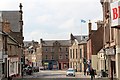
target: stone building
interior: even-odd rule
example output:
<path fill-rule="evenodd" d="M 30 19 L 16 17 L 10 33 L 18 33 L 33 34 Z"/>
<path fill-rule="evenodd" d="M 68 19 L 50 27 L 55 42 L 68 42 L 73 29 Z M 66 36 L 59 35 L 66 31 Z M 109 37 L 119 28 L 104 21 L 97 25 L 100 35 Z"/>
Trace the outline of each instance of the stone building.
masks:
<path fill-rule="evenodd" d="M 100 1 L 103 9 L 103 14 L 104 30 L 104 40 L 103 38 L 104 46 L 104 52 L 106 59 L 107 64 L 106 62 L 106 69 L 104 70 L 108 70 L 108 75 L 109 73 L 108 77 L 112 78 L 115 77 L 119 79 L 120 79 L 120 62 L 119 64 L 120 60 L 120 56 L 119 58 L 120 54 L 119 55 L 120 51 L 120 49 L 119 51 L 120 47 L 119 48 L 120 44 L 120 40 L 119 36 L 120 36 L 119 24 L 119 20 L 115 21 L 112 16 L 113 16 L 115 15 L 110 13 L 113 13 L 113 9 L 111 8 L 116 8 L 116 12 L 119 5 L 118 3 L 120 2 L 117 0 L 102 0 Z M 114 7 L 111 5 L 114 4 Z"/>
<path fill-rule="evenodd" d="M 87 66 L 86 62 L 83 61 L 87 59 L 87 44 L 86 46 L 87 42 L 88 36 L 83 36 L 85 35 L 79 36 L 73 36 L 71 33 L 71 46 L 69 48 L 69 67 L 72 68 L 76 69 L 76 71 L 80 71 L 80 72 L 84 71 L 84 68 L 85 70 Z"/>
<path fill-rule="evenodd" d="M 68 60 L 69 52 L 70 40 L 45 40 L 41 39 L 40 42 L 40 53 L 42 60 L 42 66 L 46 67 L 44 68 L 47 69 L 51 69 L 49 70 L 54 69 L 67 69 L 69 66 L 69 58 Z"/>
<path fill-rule="evenodd" d="M 24 50 L 25 62 L 25 66 L 29 66 L 36 67 L 37 65 L 36 59 L 37 55 L 36 57 L 37 52 L 36 54 L 37 50 L 37 47 L 38 49 L 39 43 L 37 41 L 31 40 L 33 41 L 24 41 Z"/>
<path fill-rule="evenodd" d="M 6 77 L 7 77 L 17 73 L 21 76 L 22 74 L 22 65 L 24 64 L 21 64 L 21 61 L 23 57 L 22 53 L 23 51 L 22 46 L 23 48 L 23 25 L 22 14 L 23 14 L 22 10 L 22 6 L 20 3 L 20 11 L 0 11 L 0 31 L 5 33 L 5 36 L 8 36 L 5 38 L 3 38 L 4 43 L 3 44 L 4 48 L 3 46 L 3 50 L 4 54 L 3 53 L 4 59 L 3 57 L 4 62 L 2 63 L 3 73 L 5 76 Z M 14 70 L 9 70 L 14 68 L 12 67 L 13 68 L 6 67 L 8 66 L 12 66 L 14 65 L 15 67 L 15 63 L 16 65 L 17 70 L 16 73 L 14 73 Z M 10 71 L 11 71 L 13 72 L 11 73 Z M 16 51 L 17 50 L 19 51 Z"/>
<path fill-rule="evenodd" d="M 9 76 L 14 76 L 12 75 L 16 76 L 20 73 L 18 72 L 19 70 L 18 63 L 19 65 L 19 55 L 17 54 L 20 54 L 20 50 L 21 50 L 20 46 L 19 46 L 17 41 L 11 37 L 11 36 L 4 32 L 1 32 L 2 34 L 0 38 L 1 42 L 1 47 L 0 45 L 1 49 L 2 64 L 0 68 L 3 70 L 0 70 L 0 72 L 2 72 L 0 76 L 0 77 L 4 77 L 2 76 L 5 75 L 8 77 Z M 5 62 L 7 62 L 7 65 L 5 65 Z M 6 71 L 7 69 L 7 73 Z"/>
<path fill-rule="evenodd" d="M 103 65 L 105 61 L 106 60 L 103 60 L 101 56 L 103 53 L 102 54 L 103 49 L 102 51 L 103 47 L 103 35 L 104 33 L 103 28 L 104 30 L 103 25 L 103 21 L 99 21 L 95 22 L 97 23 L 97 30 L 92 30 L 91 27 L 92 29 L 92 24 L 89 20 L 88 26 L 89 32 L 89 39 L 87 41 L 87 60 L 91 63 L 87 64 L 90 66 L 88 68 L 92 67 L 93 68 L 98 72 L 102 71 L 100 69 L 102 69 L 104 66 Z M 101 68 L 100 67 L 101 65 Z"/>

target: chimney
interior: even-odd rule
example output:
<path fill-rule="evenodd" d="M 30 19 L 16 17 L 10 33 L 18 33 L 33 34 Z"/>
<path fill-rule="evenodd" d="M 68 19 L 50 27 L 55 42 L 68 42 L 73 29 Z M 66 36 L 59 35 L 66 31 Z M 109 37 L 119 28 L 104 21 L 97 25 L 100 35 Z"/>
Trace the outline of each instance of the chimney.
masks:
<path fill-rule="evenodd" d="M 98 20 L 98 21 L 94 23 L 97 23 L 97 29 L 101 27 L 103 27 L 104 24 L 103 21 Z"/>
<path fill-rule="evenodd" d="M 9 33 L 11 32 L 10 24 L 11 23 L 7 21 L 9 20 L 5 20 L 3 23 L 3 31 Z"/>
<path fill-rule="evenodd" d="M 40 43 L 44 42 L 43 41 L 42 37 L 40 40 Z"/>
<path fill-rule="evenodd" d="M 90 38 L 91 32 L 92 24 L 90 20 L 89 21 L 88 26 L 89 32 L 88 33 Z"/>

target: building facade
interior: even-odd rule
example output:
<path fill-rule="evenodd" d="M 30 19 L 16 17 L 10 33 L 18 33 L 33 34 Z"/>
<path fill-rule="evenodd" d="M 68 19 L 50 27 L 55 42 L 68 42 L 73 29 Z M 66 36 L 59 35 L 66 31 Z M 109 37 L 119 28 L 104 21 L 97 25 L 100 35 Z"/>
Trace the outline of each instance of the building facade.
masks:
<path fill-rule="evenodd" d="M 39 45 L 40 44 L 36 41 L 32 40 L 33 41 L 24 41 L 24 50 L 25 62 L 25 66 L 27 66 L 36 67 L 37 65 L 36 59 L 37 55 L 36 57 L 37 51 L 37 49 Z"/>
<path fill-rule="evenodd" d="M 23 25 L 22 14 L 23 14 L 22 10 L 22 6 L 20 3 L 20 11 L 0 11 L 0 31 L 4 32 L 6 34 L 3 37 L 3 47 L 4 55 L 3 53 L 4 58 L 3 56 L 4 60 L 3 58 L 4 61 L 2 65 L 3 71 L 4 76 L 7 77 L 12 75 L 10 74 L 14 75 L 12 74 L 17 74 L 21 76 L 22 74 L 22 65 L 24 64 L 21 64 L 21 60 L 23 59 L 20 59 L 24 56 L 22 54 L 23 50 L 22 48 L 23 46 Z M 11 68 L 7 67 L 9 66 L 13 67 Z M 17 68 L 17 70 L 15 73 L 15 69 Z M 11 73 L 10 70 L 10 69 L 13 69 L 13 70 L 11 70 Z M 14 69 L 13 68 L 15 65 L 15 68 Z M 17 49 L 19 51 L 16 51 Z M 15 48 L 16 50 L 14 50 Z"/>
<path fill-rule="evenodd" d="M 116 74 L 115 65 L 115 54 L 113 53 L 115 49 L 114 50 L 115 46 L 114 34 L 115 36 L 114 31 L 114 29 L 110 27 L 112 26 L 109 24 L 111 24 L 110 21 L 110 13 L 109 15 L 110 11 L 110 5 L 111 1 L 106 1 L 105 0 L 101 1 L 101 2 L 103 10 L 103 17 L 104 27 L 103 25 L 104 29 L 104 36 L 103 37 L 104 47 L 103 47 L 105 51 L 104 53 L 106 57 L 106 63 L 107 61 L 105 70 L 109 72 L 106 73 L 110 74 L 107 76 L 112 78 L 114 76 L 115 77 L 114 73 L 115 74 Z M 110 48 L 112 52 L 112 53 L 111 55 Z"/>
<path fill-rule="evenodd" d="M 76 71 L 80 71 L 80 72 L 84 71 L 84 68 L 86 71 L 87 63 L 86 65 L 87 53 L 87 47 L 86 43 L 87 45 L 87 40 L 88 36 L 81 36 L 83 37 L 79 36 L 73 36 L 71 33 L 71 46 L 69 48 L 69 66 L 70 68 L 74 68 Z"/>
<path fill-rule="evenodd" d="M 70 40 L 42 40 L 41 38 L 40 43 L 40 53 L 42 60 L 42 67 L 43 65 L 45 69 L 51 69 L 49 70 L 54 69 L 67 69 L 69 66 L 69 61 L 68 56 L 69 58 L 69 52 Z"/>
<path fill-rule="evenodd" d="M 118 6 L 119 1 L 117 0 L 109 0 L 111 1 L 107 0 L 109 1 L 105 0 L 101 0 L 101 2 L 103 10 L 103 14 L 104 28 L 104 41 L 103 39 L 104 43 L 104 48 L 105 52 L 104 53 L 106 57 L 106 59 L 107 65 L 105 65 L 109 67 L 105 68 L 108 70 L 108 75 L 109 73 L 108 77 L 112 78 L 116 77 L 116 78 L 120 79 L 120 66 L 119 68 L 120 64 L 119 62 L 120 60 L 120 56 L 119 58 L 120 54 L 119 55 L 120 51 L 119 48 L 120 44 L 120 40 L 119 36 L 120 34 L 119 25 L 116 25 L 116 23 L 114 27 L 113 22 L 114 21 L 113 16 L 112 18 L 113 14 L 111 14 L 113 10 L 111 9 L 112 7 L 112 3 L 115 4 L 113 3 L 118 3 L 114 6 L 117 6 L 116 11 L 117 9 L 119 5 Z M 120 22 L 118 20 L 117 24 Z"/>

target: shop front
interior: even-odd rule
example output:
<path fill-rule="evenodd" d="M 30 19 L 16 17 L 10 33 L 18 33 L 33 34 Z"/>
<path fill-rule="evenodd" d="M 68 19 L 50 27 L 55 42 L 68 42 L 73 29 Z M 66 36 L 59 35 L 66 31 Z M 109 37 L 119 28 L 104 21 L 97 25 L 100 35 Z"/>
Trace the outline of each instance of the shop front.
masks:
<path fill-rule="evenodd" d="M 55 69 L 53 70 L 58 69 L 58 65 L 57 61 L 53 60 L 45 60 L 42 62 L 44 69 L 48 70 L 52 70 Z"/>
<path fill-rule="evenodd" d="M 17 76 L 18 74 L 18 64 L 19 60 L 18 57 L 9 57 L 8 65 L 9 63 L 8 67 L 9 65 L 9 70 L 8 68 L 9 72 L 9 76 Z"/>

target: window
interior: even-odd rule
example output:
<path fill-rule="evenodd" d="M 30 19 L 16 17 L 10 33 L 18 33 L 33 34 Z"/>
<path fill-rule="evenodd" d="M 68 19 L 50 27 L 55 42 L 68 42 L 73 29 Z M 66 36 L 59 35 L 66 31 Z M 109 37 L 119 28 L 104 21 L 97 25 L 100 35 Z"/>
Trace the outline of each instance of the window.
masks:
<path fill-rule="evenodd" d="M 82 49 L 80 49 L 80 58 L 82 58 Z"/>
<path fill-rule="evenodd" d="M 68 55 L 66 55 L 65 58 L 68 59 Z"/>
<path fill-rule="evenodd" d="M 70 68 L 72 68 L 72 62 L 70 62 Z"/>
<path fill-rule="evenodd" d="M 54 59 L 54 56 L 52 54 L 51 58 Z"/>
<path fill-rule="evenodd" d="M 54 48 L 51 48 L 51 52 L 54 52 Z"/>
<path fill-rule="evenodd" d="M 67 64 L 64 64 L 64 68 L 67 68 Z"/>
<path fill-rule="evenodd" d="M 59 49 L 61 53 L 62 49 L 62 48 Z"/>
<path fill-rule="evenodd" d="M 14 73 L 14 62 L 11 62 L 10 67 L 11 68 L 10 71 L 12 73 Z"/>
<path fill-rule="evenodd" d="M 48 50 L 46 47 L 45 51 L 47 52 Z"/>
<path fill-rule="evenodd" d="M 111 28 L 111 40 L 114 40 L 114 30 L 115 29 Z"/>
<path fill-rule="evenodd" d="M 74 48 L 73 50 L 73 60 L 74 58 Z"/>
<path fill-rule="evenodd" d="M 11 52 L 12 48 L 10 45 L 10 50 Z"/>
<path fill-rule="evenodd" d="M 59 59 L 62 59 L 62 55 L 61 56 L 60 54 Z"/>
<path fill-rule="evenodd" d="M 68 50 L 68 48 L 66 48 L 66 53 Z"/>
<path fill-rule="evenodd" d="M 47 58 L 47 54 L 45 58 L 46 60 Z"/>
<path fill-rule="evenodd" d="M 76 51 L 76 60 L 78 55 L 77 54 L 77 48 Z"/>
<path fill-rule="evenodd" d="M 70 58 L 72 58 L 72 49 L 70 49 Z"/>
<path fill-rule="evenodd" d="M 82 70 L 82 63 L 80 63 L 80 73 Z"/>

